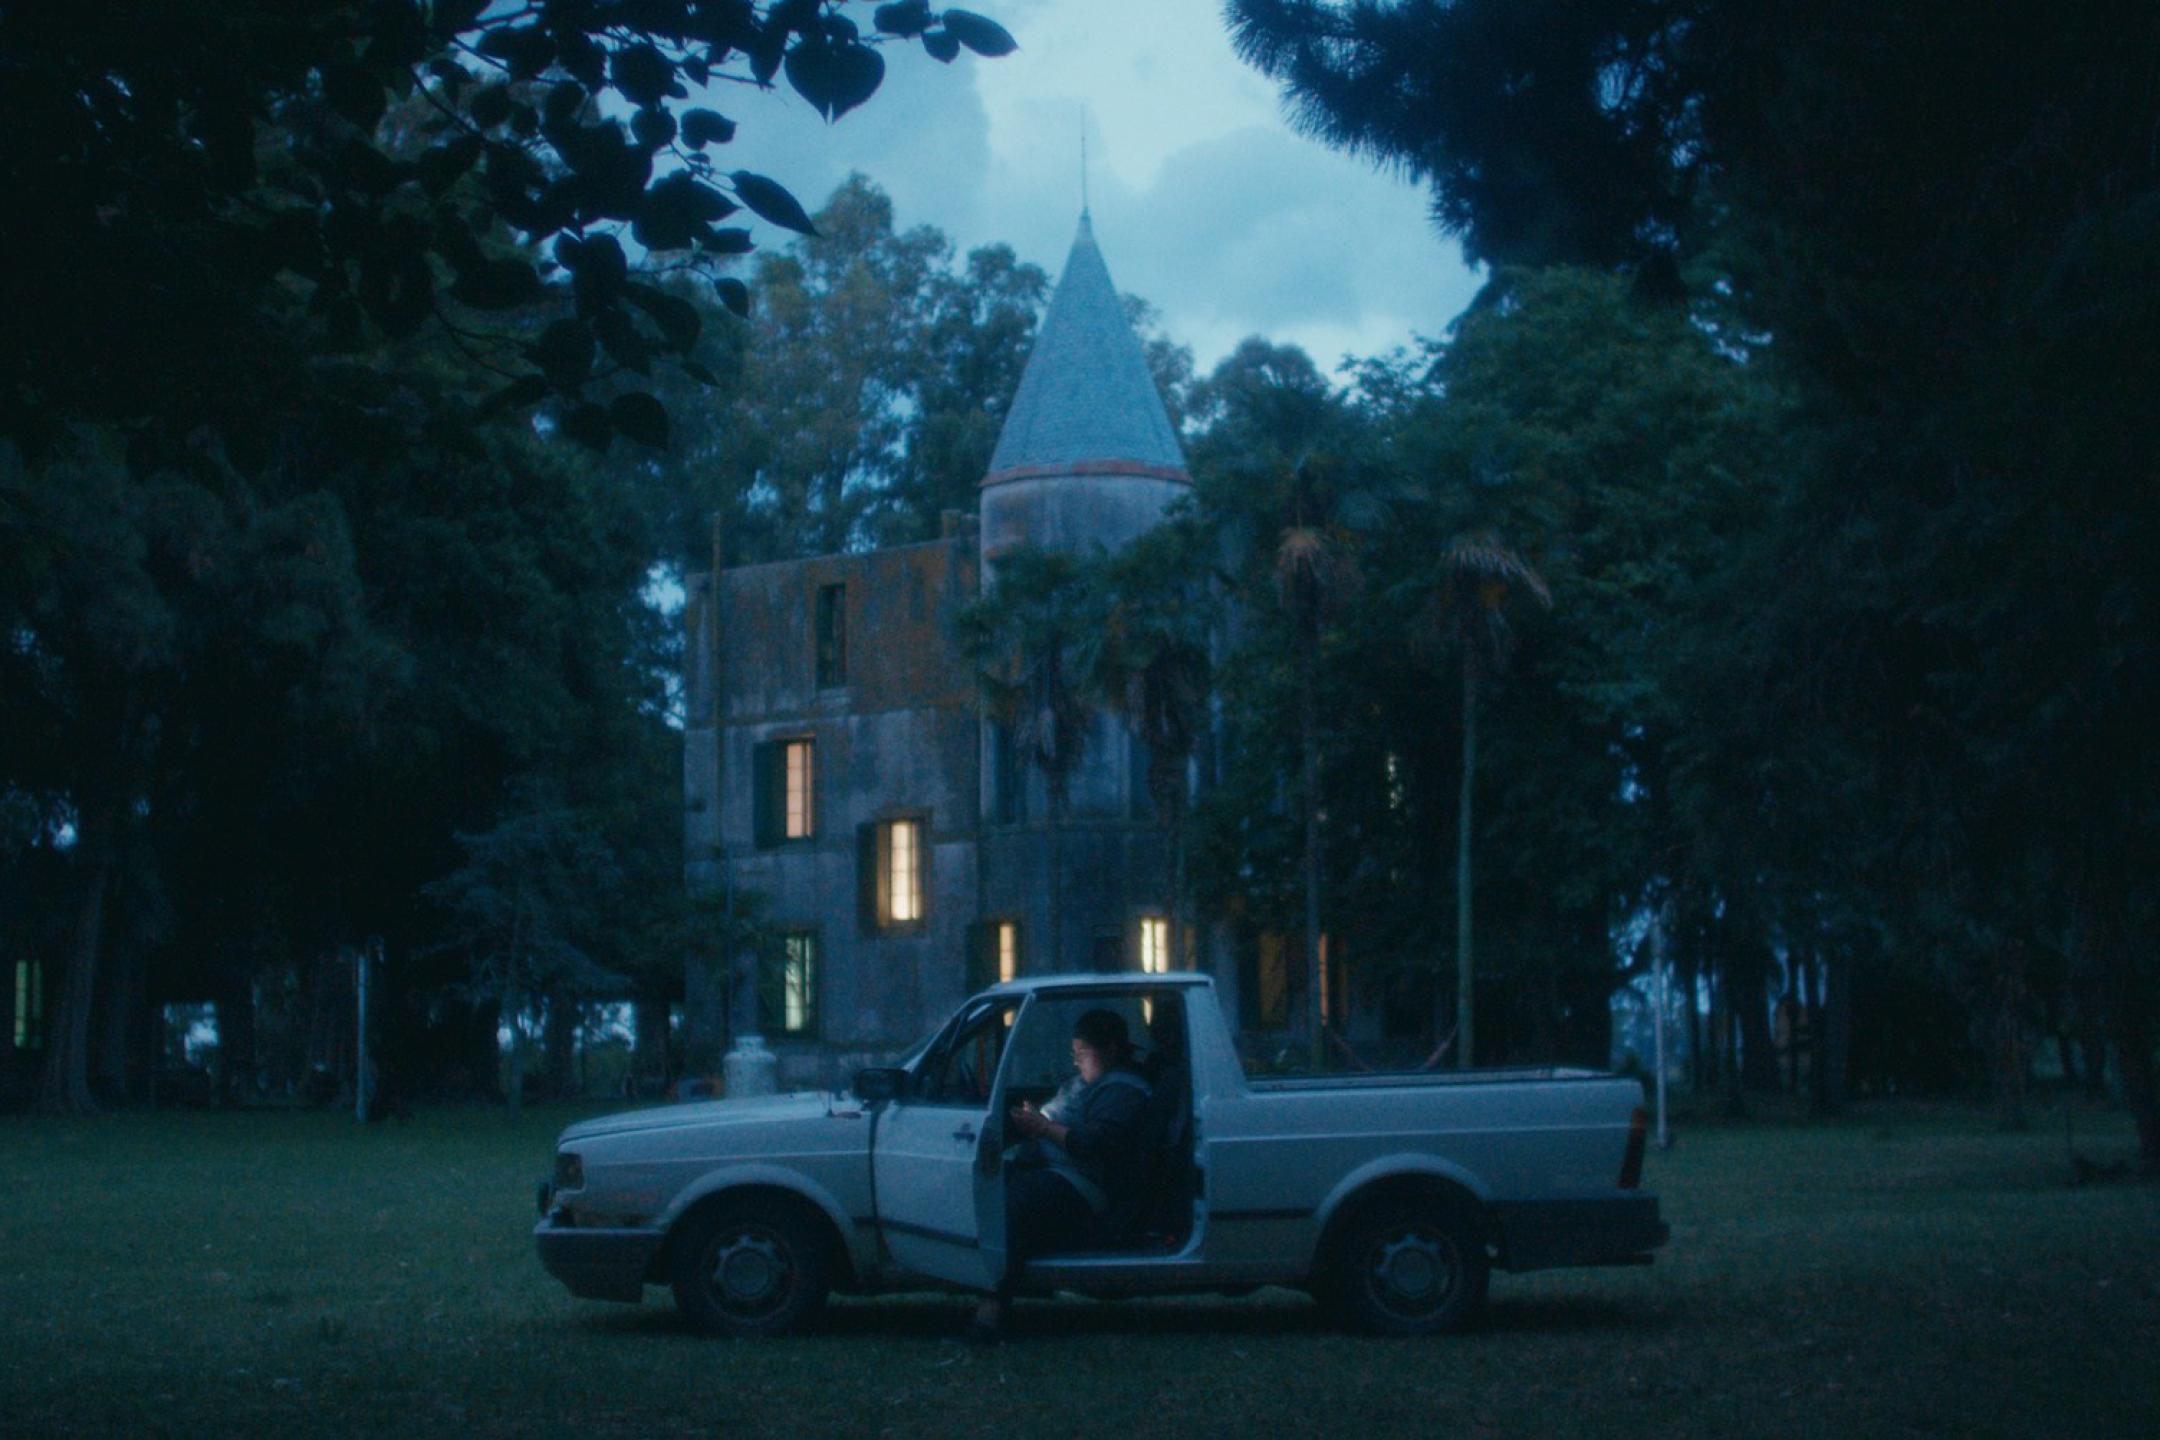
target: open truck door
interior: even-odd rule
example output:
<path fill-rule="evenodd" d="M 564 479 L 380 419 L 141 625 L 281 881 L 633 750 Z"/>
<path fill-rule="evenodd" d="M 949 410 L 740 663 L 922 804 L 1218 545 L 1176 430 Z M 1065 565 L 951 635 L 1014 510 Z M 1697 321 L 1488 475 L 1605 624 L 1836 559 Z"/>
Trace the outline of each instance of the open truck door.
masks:
<path fill-rule="evenodd" d="M 987 996 L 964 1007 L 916 1066 L 910 1082 L 880 1115 L 871 1159 L 879 1225 L 889 1252 L 909 1271 L 970 1288 L 990 1290 L 1002 1276 L 1005 1260 L 1003 1167 L 1004 1129 L 1002 1078 L 1007 1045 L 1026 997 Z"/>

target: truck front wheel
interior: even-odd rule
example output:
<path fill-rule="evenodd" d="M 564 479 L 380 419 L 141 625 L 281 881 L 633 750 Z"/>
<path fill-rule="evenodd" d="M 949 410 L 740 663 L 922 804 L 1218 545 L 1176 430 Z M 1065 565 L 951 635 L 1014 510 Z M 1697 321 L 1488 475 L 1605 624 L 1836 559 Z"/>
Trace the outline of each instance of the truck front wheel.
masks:
<path fill-rule="evenodd" d="M 706 1332 L 735 1335 L 781 1334 L 802 1324 L 822 1307 L 830 1290 L 831 1250 L 821 1227 L 799 1207 L 766 1195 L 720 1199 L 686 1218 L 671 1244 L 669 1276 L 679 1311 Z"/>
<path fill-rule="evenodd" d="M 1482 1315 L 1489 1281 L 1489 1261 L 1475 1227 L 1453 1207 L 1430 1200 L 1380 1204 L 1350 1223 L 1334 1251 L 1333 1274 L 1326 1277 L 1327 1297 L 1345 1320 L 1369 1332 L 1396 1335 L 1422 1335 L 1467 1328 Z"/>

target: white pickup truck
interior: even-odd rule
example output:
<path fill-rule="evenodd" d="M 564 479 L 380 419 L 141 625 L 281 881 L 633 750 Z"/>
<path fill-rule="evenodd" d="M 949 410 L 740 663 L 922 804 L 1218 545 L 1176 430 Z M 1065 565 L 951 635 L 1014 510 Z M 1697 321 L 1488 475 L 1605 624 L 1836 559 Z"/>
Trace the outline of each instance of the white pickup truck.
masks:
<path fill-rule="evenodd" d="M 1204 975 L 1051 975 L 999 985 L 972 998 L 895 1068 L 861 1071 L 850 1093 L 810 1093 L 676 1105 L 578 1122 L 560 1135 L 552 1177 L 541 1184 L 535 1237 L 542 1264 L 578 1297 L 638 1302 L 647 1284 L 670 1284 L 680 1310 L 700 1327 L 727 1333 L 780 1333 L 811 1317 L 833 1289 L 854 1292 L 946 1286 L 988 1290 L 1004 1269 L 1003 1170 L 1018 1139 L 1006 1133 L 1008 1108 L 1048 1097 L 1071 1072 L 1072 1023 L 1087 1009 L 1110 1008 L 1126 1016 L 1153 1091 L 1155 1151 L 1141 1203 L 1122 1206 L 1087 1252 L 1038 1257 L 1021 1277 L 1020 1292 L 1113 1295 L 1244 1291 L 1268 1283 L 1305 1288 L 1362 1328 L 1397 1334 L 1458 1329 L 1481 1313 L 1490 1270 L 1646 1263 L 1668 1235 L 1654 1196 L 1638 1190 L 1645 1134 L 1639 1082 L 1582 1069 L 1527 1068 L 1273 1079 L 1246 1076 Z"/>

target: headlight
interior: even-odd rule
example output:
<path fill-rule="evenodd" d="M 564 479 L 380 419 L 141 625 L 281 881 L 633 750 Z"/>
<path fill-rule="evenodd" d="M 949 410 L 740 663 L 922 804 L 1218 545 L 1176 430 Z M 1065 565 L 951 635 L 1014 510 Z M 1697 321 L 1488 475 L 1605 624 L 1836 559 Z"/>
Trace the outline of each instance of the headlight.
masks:
<path fill-rule="evenodd" d="M 583 1185 L 583 1170 L 581 1156 L 574 1152 L 563 1151 L 557 1153 L 554 1175 L 554 1189 L 559 1192 L 582 1189 Z"/>

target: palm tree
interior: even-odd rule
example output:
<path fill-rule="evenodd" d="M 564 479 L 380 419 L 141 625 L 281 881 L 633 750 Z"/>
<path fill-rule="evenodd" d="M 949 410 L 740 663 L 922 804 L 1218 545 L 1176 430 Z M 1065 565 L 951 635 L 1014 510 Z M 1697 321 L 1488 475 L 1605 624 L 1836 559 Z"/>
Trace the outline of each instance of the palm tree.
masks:
<path fill-rule="evenodd" d="M 1325 621 L 1358 577 L 1349 536 L 1332 513 L 1332 490 L 1321 478 L 1333 461 L 1307 454 L 1290 472 L 1274 554 L 1274 576 L 1277 595 L 1292 626 L 1298 679 L 1304 837 L 1303 856 L 1305 907 L 1306 1030 L 1315 1071 L 1325 1064 L 1325 1040 L 1320 1005 L 1322 989 L 1320 944 L 1321 804 L 1319 759 L 1318 674 Z"/>
<path fill-rule="evenodd" d="M 1459 651 L 1462 674 L 1462 723 L 1463 749 L 1458 810 L 1456 1054 L 1460 1068 L 1473 1064 L 1474 1028 L 1472 925 L 1472 815 L 1478 686 L 1481 674 L 1498 674 L 1512 649 L 1512 633 L 1506 618 L 1506 602 L 1517 588 L 1527 591 L 1542 607 L 1550 608 L 1552 598 L 1544 580 L 1530 565 L 1489 531 L 1460 536 L 1449 544 L 1443 563 L 1439 597 L 1441 615 Z M 1435 1036 L 1439 1035 L 1440 990 L 1435 988 Z"/>
<path fill-rule="evenodd" d="M 1049 917 L 1051 969 L 1063 969 L 1062 838 L 1070 781 L 1082 755 L 1091 705 L 1086 681 L 1090 666 L 1083 649 L 1101 636 L 1101 590 L 1097 564 L 1066 552 L 1026 547 L 998 556 L 996 582 L 980 599 L 963 608 L 956 620 L 958 642 L 978 667 L 978 678 L 994 716 L 1010 729 L 1015 744 L 1043 774 L 1049 798 Z"/>
<path fill-rule="evenodd" d="M 1191 805 L 1188 778 L 1191 759 L 1208 718 L 1207 708 L 1212 679 L 1212 591 L 1191 552 L 1197 537 L 1188 526 L 1165 525 L 1134 539 L 1111 563 L 1106 578 L 1106 604 L 1100 642 L 1093 647 L 1089 688 L 1103 697 L 1147 748 L 1149 760 L 1146 784 L 1164 840 L 1169 919 L 1169 954 L 1183 955 L 1185 875 L 1185 822 Z"/>

